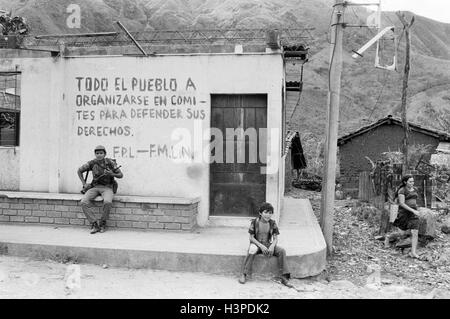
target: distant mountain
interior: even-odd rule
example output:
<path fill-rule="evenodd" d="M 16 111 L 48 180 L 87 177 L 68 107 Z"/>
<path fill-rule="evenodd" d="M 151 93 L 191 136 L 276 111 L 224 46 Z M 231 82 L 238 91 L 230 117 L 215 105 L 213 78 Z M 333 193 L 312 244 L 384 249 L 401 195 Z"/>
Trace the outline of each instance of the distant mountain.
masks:
<path fill-rule="evenodd" d="M 329 0 L 0 0 L 0 9 L 12 10 L 14 15 L 26 17 L 30 23 L 33 34 L 51 34 L 85 32 L 115 31 L 114 21 L 120 20 L 129 30 L 220 28 L 289 28 L 314 27 L 313 38 L 309 42 L 311 57 L 304 67 L 304 90 L 290 125 L 291 129 L 323 135 L 326 113 L 329 54 L 329 27 L 333 1 Z M 351 59 L 351 50 L 359 48 L 375 34 L 365 28 L 346 28 L 344 34 L 344 63 L 340 117 L 340 134 L 346 133 L 366 123 L 399 111 L 401 96 L 401 83 L 404 59 L 404 35 L 398 50 L 399 68 L 398 72 L 387 71 L 374 68 L 374 48 L 369 49 L 362 58 Z M 423 111 L 425 106 L 450 113 L 450 53 L 450 25 L 422 17 L 417 15 L 412 30 L 412 58 L 408 97 L 409 112 L 408 118 L 431 126 L 436 125 Z M 348 24 L 365 24 L 370 13 L 363 8 L 347 7 L 344 19 Z M 70 4 L 78 4 L 81 9 L 81 29 L 69 29 L 65 23 L 69 14 L 65 11 Z M 395 25 L 397 36 L 401 33 L 402 26 L 394 12 L 385 12 L 382 18 L 382 26 Z M 300 65 L 288 64 L 288 80 L 300 80 Z M 392 57 L 394 45 L 392 41 L 382 41 L 383 57 L 388 60 Z"/>
<path fill-rule="evenodd" d="M 289 27 L 319 24 L 318 32 L 323 34 L 327 29 L 327 19 L 326 12 L 330 7 L 325 0 L 316 1 L 312 0 L 295 1 L 269 0 L 0 0 L 0 8 L 13 9 L 13 14 L 24 16 L 29 20 L 34 33 L 52 33 L 97 32 L 114 30 L 113 22 L 118 19 L 131 30 L 160 29 L 211 28 L 263 28 L 277 26 Z M 80 29 L 69 29 L 66 25 L 66 8 L 71 4 L 77 4 L 81 7 L 82 24 Z"/>

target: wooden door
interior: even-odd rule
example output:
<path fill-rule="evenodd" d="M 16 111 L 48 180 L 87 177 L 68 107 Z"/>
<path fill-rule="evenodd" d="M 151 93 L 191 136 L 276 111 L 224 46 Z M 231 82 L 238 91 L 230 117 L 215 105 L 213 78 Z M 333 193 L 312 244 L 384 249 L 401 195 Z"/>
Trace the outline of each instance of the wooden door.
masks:
<path fill-rule="evenodd" d="M 258 206 L 265 201 L 266 193 L 266 175 L 261 173 L 261 166 L 265 166 L 266 160 L 266 137 L 265 132 L 259 129 L 267 127 L 267 94 L 259 94 L 255 95 L 211 95 L 211 128 L 217 128 L 221 130 L 223 137 L 222 143 L 223 147 L 223 154 L 222 163 L 214 162 L 210 164 L 210 214 L 226 216 L 258 216 Z M 228 135 L 228 139 L 233 147 L 234 161 L 227 160 L 227 139 L 226 128 L 241 128 L 245 130 L 253 127 L 256 131 L 257 140 L 246 137 L 240 143 L 235 136 L 232 140 Z M 245 161 L 237 163 L 238 149 L 245 150 Z M 214 147 L 211 151 L 212 156 L 216 155 Z M 257 151 L 255 160 L 254 150 Z M 211 140 L 218 138 L 212 136 Z"/>

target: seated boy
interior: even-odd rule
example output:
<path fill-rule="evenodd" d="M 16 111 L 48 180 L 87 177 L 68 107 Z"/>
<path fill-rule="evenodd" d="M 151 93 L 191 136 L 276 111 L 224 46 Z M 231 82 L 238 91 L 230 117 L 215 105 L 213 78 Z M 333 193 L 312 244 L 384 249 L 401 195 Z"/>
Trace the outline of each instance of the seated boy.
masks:
<path fill-rule="evenodd" d="M 251 270 L 254 258 L 256 254 L 261 253 L 269 257 L 273 255 L 278 258 L 278 264 L 281 275 L 281 281 L 284 285 L 288 285 L 288 281 L 290 277 L 290 273 L 288 269 L 285 250 L 281 247 L 277 245 L 279 231 L 275 221 L 271 219 L 273 215 L 274 209 L 270 203 L 263 203 L 259 209 L 259 217 L 255 218 L 250 224 L 249 233 L 250 244 L 246 258 L 243 267 L 243 272 L 239 280 L 241 284 L 246 283 L 247 275 L 251 274 Z"/>

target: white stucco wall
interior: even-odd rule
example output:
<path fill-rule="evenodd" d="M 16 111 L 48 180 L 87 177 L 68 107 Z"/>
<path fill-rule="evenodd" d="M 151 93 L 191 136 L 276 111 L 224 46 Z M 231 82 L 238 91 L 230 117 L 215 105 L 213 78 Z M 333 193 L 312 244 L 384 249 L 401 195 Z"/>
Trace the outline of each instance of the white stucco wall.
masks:
<path fill-rule="evenodd" d="M 51 171 L 49 165 L 50 160 L 53 159 L 57 152 L 57 146 L 52 144 L 52 139 L 58 136 L 58 132 L 54 128 L 50 127 L 50 120 L 58 109 L 63 106 L 59 101 L 51 99 L 51 93 L 52 75 L 60 61 L 49 59 L 29 59 L 17 60 L 16 62 L 22 72 L 21 77 L 21 116 L 20 143 L 21 154 L 20 159 L 20 191 L 40 191 L 45 192 L 49 191 L 49 176 Z"/>
<path fill-rule="evenodd" d="M 22 72 L 20 190 L 78 193 L 81 187 L 76 172 L 79 166 L 94 157 L 93 148 L 98 144 L 105 145 L 109 157 L 116 158 L 124 174 L 124 178 L 119 181 L 119 194 L 124 195 L 201 197 L 198 223 L 204 226 L 208 219 L 209 183 L 209 164 L 201 161 L 202 150 L 186 139 L 182 142 L 195 155 L 193 159 L 184 158 L 185 163 L 176 163 L 161 152 L 158 156 L 157 147 L 179 147 L 179 141 L 172 134 L 178 129 L 183 129 L 193 137 L 195 132 L 207 129 L 210 123 L 210 94 L 268 94 L 267 128 L 281 128 L 281 113 L 283 73 L 283 62 L 280 54 L 212 54 L 206 55 L 170 55 L 151 57 L 94 57 L 23 59 L 11 60 L 10 66 L 3 64 L 0 68 L 7 69 L 18 63 Z M 80 105 L 80 97 L 93 95 L 130 97 L 148 99 L 148 105 Z M 278 172 L 267 176 L 266 198 L 278 211 L 279 201 Z M 137 118 L 138 109 L 166 109 L 181 117 L 169 119 Z M 154 79 L 152 90 L 139 91 L 138 87 L 132 88 L 133 79 Z M 85 78 L 102 79 L 106 89 L 90 90 L 85 86 Z M 268 147 L 279 161 L 281 136 L 277 136 L 273 144 Z M 112 126 L 125 133 L 111 136 L 97 136 L 97 132 L 105 129 L 107 133 Z M 156 79 L 166 80 L 166 89 L 156 90 Z M 172 104 L 172 96 L 189 98 L 186 102 Z M 197 121 L 187 116 L 195 112 L 203 115 Z M 168 101 L 160 105 L 154 104 L 161 99 Z M 120 118 L 110 118 L 114 110 Z"/>
<path fill-rule="evenodd" d="M 19 162 L 20 156 L 19 151 L 19 147 L 0 147 L 0 190 L 10 190 L 15 191 L 19 190 Z"/>

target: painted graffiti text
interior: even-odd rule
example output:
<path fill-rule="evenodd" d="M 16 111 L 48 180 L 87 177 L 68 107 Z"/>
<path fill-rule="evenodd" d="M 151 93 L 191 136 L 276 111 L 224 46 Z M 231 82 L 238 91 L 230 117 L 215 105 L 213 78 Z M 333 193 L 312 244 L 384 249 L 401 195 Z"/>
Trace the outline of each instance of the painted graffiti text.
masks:
<path fill-rule="evenodd" d="M 100 126 L 78 126 L 77 128 L 77 132 L 78 136 L 130 136 L 131 132 L 131 128 L 128 126 L 123 126 L 125 127 L 120 126 L 116 127 Z"/>
<path fill-rule="evenodd" d="M 185 146 L 174 145 L 160 144 L 150 144 L 145 147 L 137 148 L 129 146 L 113 146 L 113 153 L 112 151 L 113 158 L 136 158 L 140 157 L 155 158 L 161 157 L 171 159 L 192 159 L 193 156 L 192 151 L 189 147 Z"/>

